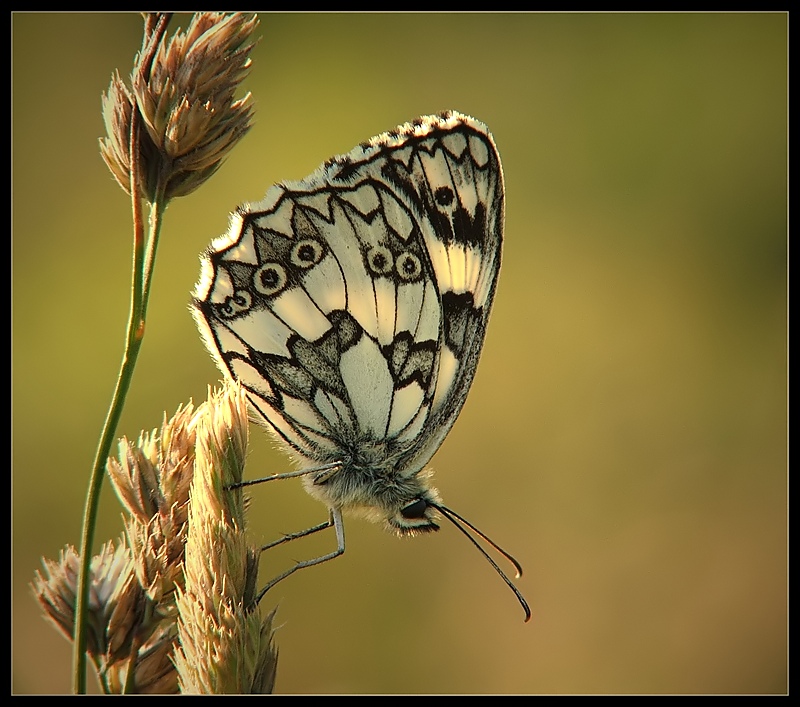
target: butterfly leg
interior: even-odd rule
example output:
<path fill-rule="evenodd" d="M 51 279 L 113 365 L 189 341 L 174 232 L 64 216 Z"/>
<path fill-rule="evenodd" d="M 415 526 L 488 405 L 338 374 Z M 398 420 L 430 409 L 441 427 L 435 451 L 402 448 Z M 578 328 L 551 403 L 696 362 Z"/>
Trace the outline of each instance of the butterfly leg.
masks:
<path fill-rule="evenodd" d="M 270 481 L 284 479 L 293 478 L 310 474 L 338 470 L 342 465 L 338 462 L 327 464 L 318 467 L 310 468 L 284 473 L 282 473 L 256 479 L 246 480 L 226 486 L 226 490 L 230 490 L 263 483 Z"/>
<path fill-rule="evenodd" d="M 256 601 L 259 602 L 272 587 L 298 570 L 308 567 L 314 566 L 335 558 L 343 554 L 345 549 L 345 541 L 342 514 L 340 509 L 334 508 L 330 510 L 330 517 L 327 522 L 284 538 L 265 547 L 272 547 L 283 542 L 308 535 L 333 525 L 337 540 L 337 548 L 332 552 L 310 560 L 301 561 L 268 582 L 259 594 Z"/>
<path fill-rule="evenodd" d="M 259 551 L 262 552 L 292 540 L 308 536 L 319 531 L 331 527 L 334 523 L 331 515 L 328 520 L 320 524 L 296 533 L 285 534 L 279 539 L 262 546 Z"/>

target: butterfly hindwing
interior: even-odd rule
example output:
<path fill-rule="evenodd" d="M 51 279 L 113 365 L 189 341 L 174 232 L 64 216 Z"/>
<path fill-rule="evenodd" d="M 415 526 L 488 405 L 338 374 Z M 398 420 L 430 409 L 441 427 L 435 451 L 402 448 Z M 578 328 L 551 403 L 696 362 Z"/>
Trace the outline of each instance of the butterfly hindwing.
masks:
<path fill-rule="evenodd" d="M 355 446 L 379 442 L 397 458 L 395 466 L 411 475 L 419 471 L 436 451 L 461 410 L 477 365 L 499 271 L 504 207 L 502 173 L 496 149 L 486 126 L 459 113 L 422 118 L 365 142 L 345 156 L 332 159 L 305 180 L 274 186 L 262 202 L 243 208 L 234 215 L 228 235 L 214 243 L 205 257 L 203 277 L 196 290 L 195 313 L 208 344 L 223 368 L 247 389 L 252 405 L 300 457 L 316 462 L 336 461 Z"/>

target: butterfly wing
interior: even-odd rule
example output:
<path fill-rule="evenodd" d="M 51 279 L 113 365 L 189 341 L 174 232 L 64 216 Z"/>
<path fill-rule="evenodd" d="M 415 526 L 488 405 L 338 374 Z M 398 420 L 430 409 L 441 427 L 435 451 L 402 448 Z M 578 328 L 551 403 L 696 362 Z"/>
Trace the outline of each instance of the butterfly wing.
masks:
<path fill-rule="evenodd" d="M 315 462 L 336 461 L 376 444 L 385 462 L 390 456 L 392 467 L 413 474 L 420 470 L 440 445 L 463 406 L 479 358 L 500 264 L 504 202 L 501 164 L 491 136 L 484 124 L 455 112 L 423 118 L 371 139 L 346 155 L 330 160 L 306 180 L 274 186 L 262 202 L 238 210 L 227 233 L 204 256 L 203 274 L 195 292 L 194 315 L 219 366 L 247 389 L 252 405 L 298 455 Z"/>

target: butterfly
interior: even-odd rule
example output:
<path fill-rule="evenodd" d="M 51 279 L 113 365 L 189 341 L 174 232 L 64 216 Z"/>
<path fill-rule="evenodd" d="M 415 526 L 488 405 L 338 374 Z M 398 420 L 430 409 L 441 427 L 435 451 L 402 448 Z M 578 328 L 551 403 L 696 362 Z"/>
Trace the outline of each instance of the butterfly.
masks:
<path fill-rule="evenodd" d="M 243 385 L 255 417 L 266 424 L 299 464 L 300 470 L 253 481 L 302 476 L 306 490 L 330 509 L 329 521 L 264 546 L 268 547 L 333 526 L 337 537 L 336 551 L 297 564 L 271 581 L 262 592 L 298 569 L 326 561 L 345 552 L 342 511 L 367 516 L 403 536 L 437 530 L 440 515 L 446 517 L 468 537 L 512 589 L 530 619 L 530 611 L 520 592 L 466 529 L 465 525 L 511 561 L 520 576 L 520 565 L 478 529 L 442 503 L 426 466 L 442 443 L 464 405 L 479 359 L 500 270 L 504 215 L 504 184 L 499 154 L 488 128 L 477 119 L 451 111 L 422 117 L 365 141 L 347 154 L 331 158 L 306 179 L 274 185 L 261 202 L 242 206 L 232 215 L 228 233 L 214 241 L 202 257 L 202 272 L 193 297 L 193 312 L 203 338 L 222 371 Z"/>

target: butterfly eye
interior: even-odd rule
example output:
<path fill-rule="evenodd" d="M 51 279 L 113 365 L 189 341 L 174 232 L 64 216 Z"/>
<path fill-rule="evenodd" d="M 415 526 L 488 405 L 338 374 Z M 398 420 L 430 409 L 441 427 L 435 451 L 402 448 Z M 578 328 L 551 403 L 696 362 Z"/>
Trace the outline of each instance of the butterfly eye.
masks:
<path fill-rule="evenodd" d="M 282 266 L 277 263 L 270 263 L 265 264 L 256 270 L 253 276 L 253 283 L 256 290 L 263 295 L 275 295 L 285 287 L 287 280 L 286 272 Z"/>
<path fill-rule="evenodd" d="M 422 270 L 420 260 L 413 254 L 409 252 L 405 252 L 398 257 L 396 264 L 397 274 L 405 281 L 413 281 L 419 278 Z"/>
<path fill-rule="evenodd" d="M 307 269 L 320 262 L 323 256 L 323 248 L 321 244 L 314 240 L 310 239 L 303 239 L 296 244 L 292 249 L 291 254 L 291 262 L 296 266 L 303 269 Z"/>
<path fill-rule="evenodd" d="M 417 499 L 417 500 L 406 506 L 400 510 L 400 513 L 403 518 L 410 519 L 419 519 L 425 517 L 425 512 L 428 507 L 428 503 L 422 499 Z"/>
<path fill-rule="evenodd" d="M 387 274 L 393 269 L 394 261 L 391 251 L 384 247 L 380 246 L 373 246 L 367 254 L 367 258 L 370 269 L 377 274 Z"/>

